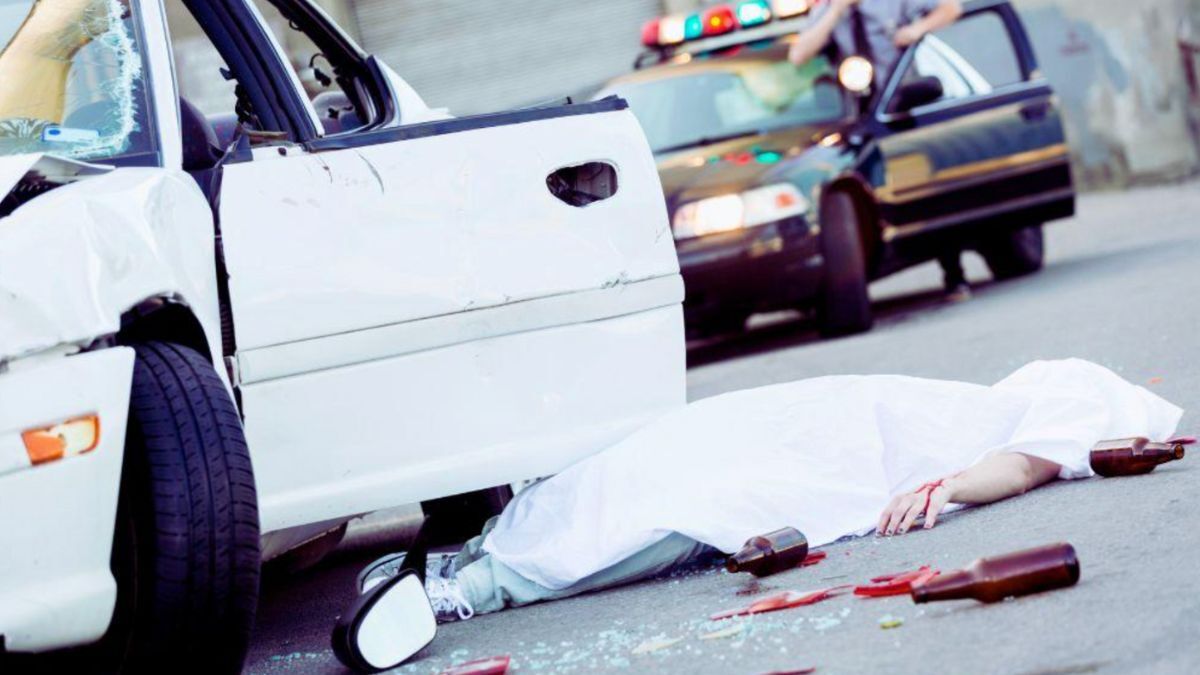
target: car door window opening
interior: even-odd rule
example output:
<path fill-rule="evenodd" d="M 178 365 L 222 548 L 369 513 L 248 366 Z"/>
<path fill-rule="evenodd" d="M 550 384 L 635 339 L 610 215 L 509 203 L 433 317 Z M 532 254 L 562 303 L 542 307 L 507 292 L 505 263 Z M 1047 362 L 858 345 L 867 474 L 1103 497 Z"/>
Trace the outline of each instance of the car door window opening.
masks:
<path fill-rule="evenodd" d="M 1022 90 L 1033 76 L 1033 71 L 1022 54 L 1021 48 L 1001 10 L 985 10 L 968 15 L 952 25 L 926 37 L 901 60 L 881 99 L 879 120 L 886 123 L 905 116 Z M 919 94 L 914 105 L 913 91 L 907 91 L 915 82 L 918 89 L 930 89 L 919 80 L 940 80 L 942 92 L 935 100 L 923 100 Z"/>
<path fill-rule="evenodd" d="M 288 0 L 249 0 L 262 16 L 267 28 L 274 36 L 282 49 L 285 65 L 295 76 L 322 127 L 323 135 L 332 136 L 356 131 L 377 123 L 386 107 L 381 102 L 365 57 L 347 38 L 331 30 L 311 8 Z"/>
<path fill-rule="evenodd" d="M 218 130 L 221 143 L 231 140 L 233 127 L 239 122 L 249 127 L 265 131 L 287 131 L 290 138 L 295 138 L 309 121 L 282 103 L 289 95 L 285 78 L 275 76 L 269 63 L 264 62 L 262 53 L 254 48 L 263 41 L 247 33 L 256 24 L 245 6 L 228 2 L 201 2 L 197 0 L 179 0 L 226 66 L 211 73 L 207 81 L 218 78 L 235 82 L 234 92 L 235 110 L 223 110 L 223 118 L 210 117 L 208 121 Z M 232 121 L 228 118 L 230 112 L 237 112 Z"/>

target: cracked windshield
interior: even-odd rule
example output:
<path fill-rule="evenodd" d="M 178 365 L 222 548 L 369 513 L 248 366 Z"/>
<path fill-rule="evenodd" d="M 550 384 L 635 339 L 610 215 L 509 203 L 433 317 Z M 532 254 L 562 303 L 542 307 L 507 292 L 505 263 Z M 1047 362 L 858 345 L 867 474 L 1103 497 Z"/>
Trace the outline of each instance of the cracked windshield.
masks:
<path fill-rule="evenodd" d="M 143 81 L 143 66 L 128 2 L 117 0 L 52 0 L 20 1 L 0 0 L 0 83 L 0 155 L 43 152 L 84 160 L 151 151 L 151 142 L 146 123 L 147 104 Z"/>

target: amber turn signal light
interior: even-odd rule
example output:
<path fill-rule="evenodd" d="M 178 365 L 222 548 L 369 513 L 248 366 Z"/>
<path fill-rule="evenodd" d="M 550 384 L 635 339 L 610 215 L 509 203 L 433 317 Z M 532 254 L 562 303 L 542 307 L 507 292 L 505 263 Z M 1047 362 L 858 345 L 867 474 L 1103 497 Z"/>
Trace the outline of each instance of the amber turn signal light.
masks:
<path fill-rule="evenodd" d="M 69 420 L 53 426 L 27 430 L 21 434 L 30 461 L 35 466 L 69 457 L 83 454 L 95 449 L 100 439 L 100 421 L 98 415 L 88 415 Z"/>

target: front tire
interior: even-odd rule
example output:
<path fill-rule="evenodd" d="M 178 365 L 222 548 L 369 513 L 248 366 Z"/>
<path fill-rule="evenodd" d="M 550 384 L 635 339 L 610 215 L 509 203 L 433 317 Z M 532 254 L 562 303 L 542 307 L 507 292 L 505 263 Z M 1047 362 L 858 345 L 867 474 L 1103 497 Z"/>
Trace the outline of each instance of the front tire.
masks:
<path fill-rule="evenodd" d="M 873 326 L 873 315 L 868 291 L 867 262 L 862 240 L 858 211 L 851 196 L 842 190 L 829 194 L 825 200 L 821 220 L 821 246 L 824 259 L 825 276 L 817 306 L 817 318 L 821 334 L 828 336 L 839 336 L 865 332 Z"/>
<path fill-rule="evenodd" d="M 139 673 L 160 671 L 167 664 L 195 673 L 240 673 L 245 656 L 257 606 L 260 568 L 259 525 L 254 478 L 238 412 L 210 363 L 197 352 L 175 344 L 153 342 L 137 346 L 113 564 L 119 599 L 108 634 L 98 646 L 114 666 L 109 672 Z"/>
<path fill-rule="evenodd" d="M 979 252 L 987 263 L 995 279 L 1004 280 L 1029 275 L 1042 269 L 1044 265 L 1044 245 L 1043 226 L 1038 224 L 998 235 L 983 243 L 979 248 Z"/>

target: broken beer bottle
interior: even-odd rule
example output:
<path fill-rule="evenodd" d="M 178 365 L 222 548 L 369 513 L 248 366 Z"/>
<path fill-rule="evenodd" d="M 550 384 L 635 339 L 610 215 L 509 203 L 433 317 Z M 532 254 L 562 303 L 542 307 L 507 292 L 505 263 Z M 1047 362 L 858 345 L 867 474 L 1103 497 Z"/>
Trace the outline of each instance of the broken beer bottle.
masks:
<path fill-rule="evenodd" d="M 758 577 L 764 577 L 799 566 L 806 558 L 808 553 L 808 543 L 806 537 L 796 529 L 789 527 L 774 532 L 749 539 L 741 550 L 727 559 L 726 568 L 730 573 L 748 572 Z"/>
<path fill-rule="evenodd" d="M 912 589 L 911 596 L 916 603 L 961 599 L 973 599 L 987 603 L 998 602 L 1010 597 L 1017 597 L 1072 586 L 1079 580 L 1080 569 L 1075 550 L 1070 544 L 1061 543 L 990 558 L 979 559 L 965 569 L 940 575 Z"/>
<path fill-rule="evenodd" d="M 1160 464 L 1183 459 L 1185 451 L 1182 443 L 1160 443 L 1152 442 L 1143 437 L 1131 438 L 1103 441 L 1094 446 L 1090 455 L 1091 467 L 1097 474 L 1106 477 L 1139 475 L 1151 472 Z"/>

